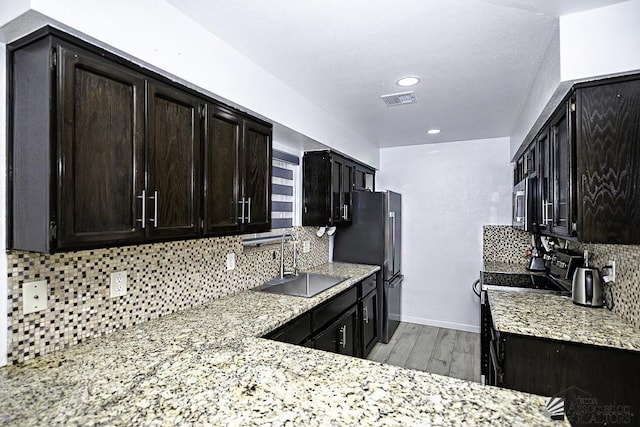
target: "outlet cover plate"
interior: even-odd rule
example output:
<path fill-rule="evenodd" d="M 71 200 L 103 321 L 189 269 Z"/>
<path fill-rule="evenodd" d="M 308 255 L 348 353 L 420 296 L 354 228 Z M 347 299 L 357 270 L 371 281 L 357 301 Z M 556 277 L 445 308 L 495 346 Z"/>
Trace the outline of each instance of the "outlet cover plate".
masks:
<path fill-rule="evenodd" d="M 304 242 L 303 240 L 303 253 L 309 253 L 311 249 L 310 248 L 310 242 L 309 240 L 305 240 Z"/>
<path fill-rule="evenodd" d="M 110 278 L 110 298 L 120 297 L 126 295 L 127 291 L 127 271 L 122 271 L 118 272 L 111 273 Z"/>
<path fill-rule="evenodd" d="M 26 314 L 32 313 L 43 310 L 47 308 L 47 283 L 46 279 L 41 281 L 23 283 L 23 313 Z"/>
<path fill-rule="evenodd" d="M 226 268 L 228 271 L 236 269 L 235 268 L 236 264 L 236 260 L 235 253 L 227 253 L 226 258 Z"/>

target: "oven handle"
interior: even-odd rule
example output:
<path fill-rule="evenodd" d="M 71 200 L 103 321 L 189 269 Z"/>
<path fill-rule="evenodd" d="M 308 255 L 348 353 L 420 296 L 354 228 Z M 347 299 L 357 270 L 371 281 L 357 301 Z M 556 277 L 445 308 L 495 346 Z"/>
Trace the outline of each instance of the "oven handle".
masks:
<path fill-rule="evenodd" d="M 472 287 L 473 292 L 479 297 L 481 296 L 480 291 L 480 279 L 477 279 L 477 280 L 473 282 Z"/>

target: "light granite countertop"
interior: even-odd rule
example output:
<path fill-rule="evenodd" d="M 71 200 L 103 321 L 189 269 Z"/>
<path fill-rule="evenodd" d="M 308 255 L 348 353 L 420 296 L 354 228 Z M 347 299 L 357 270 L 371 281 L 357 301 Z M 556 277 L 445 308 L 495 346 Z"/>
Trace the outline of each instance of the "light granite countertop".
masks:
<path fill-rule="evenodd" d="M 489 290 L 488 294 L 494 326 L 500 332 L 540 337 L 564 341 L 610 347 L 629 350 L 640 351 L 640 331 L 624 319 L 605 308 L 597 308 L 585 307 L 574 304 L 570 297 L 542 293 Z"/>
<path fill-rule="evenodd" d="M 351 279 L 313 298 L 303 298 L 246 291 L 83 343 L 65 350 L 48 354 L 19 365 L 0 369 L 0 421 L 3 426 L 78 425 L 372 425 L 567 425 L 566 421 L 552 421 L 544 414 L 545 398 L 537 396 L 320 351 L 259 338 L 264 334 L 375 272 L 379 267 L 333 263 L 322 266 L 311 271 L 347 276 Z"/>

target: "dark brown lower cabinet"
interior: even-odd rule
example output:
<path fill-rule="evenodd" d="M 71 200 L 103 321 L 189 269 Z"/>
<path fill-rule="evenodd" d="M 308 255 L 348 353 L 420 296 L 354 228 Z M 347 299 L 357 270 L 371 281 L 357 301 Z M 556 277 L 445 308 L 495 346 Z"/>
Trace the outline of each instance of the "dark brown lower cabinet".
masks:
<path fill-rule="evenodd" d="M 565 412 L 572 425 L 640 425 L 640 352 L 518 335 L 500 334 L 494 347 L 501 376 L 501 387 L 552 397 L 556 396 L 564 399 Z"/>
<path fill-rule="evenodd" d="M 375 288 L 375 274 L 332 298 L 264 336 L 269 339 L 357 357 L 365 357 L 378 340 L 378 318 L 377 295 Z M 358 297 L 362 293 L 362 289 L 369 290 L 363 299 Z M 372 278 L 374 287 L 368 285 Z"/>
<path fill-rule="evenodd" d="M 378 296 L 376 291 L 374 290 L 364 297 L 360 303 L 361 317 L 360 321 L 361 331 L 361 356 L 366 357 L 370 352 L 379 340 L 378 319 Z"/>
<path fill-rule="evenodd" d="M 346 312 L 336 321 L 319 333 L 313 336 L 314 348 L 331 352 L 353 356 L 358 356 L 358 350 L 357 346 L 358 338 L 358 320 L 357 307 L 354 306 Z"/>

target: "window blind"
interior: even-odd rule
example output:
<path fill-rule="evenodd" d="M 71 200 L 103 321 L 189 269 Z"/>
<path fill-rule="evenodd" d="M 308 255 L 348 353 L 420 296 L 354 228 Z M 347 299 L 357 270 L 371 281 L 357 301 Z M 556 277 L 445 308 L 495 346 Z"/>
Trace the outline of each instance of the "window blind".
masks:
<path fill-rule="evenodd" d="M 295 171 L 300 163 L 299 157 L 279 150 L 273 150 L 272 157 L 272 221 L 271 226 L 272 230 L 292 227 L 293 223 L 295 204 Z"/>

